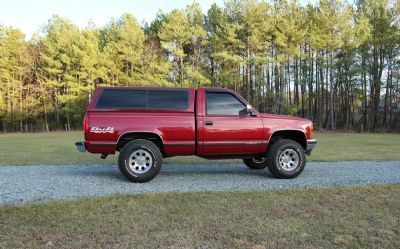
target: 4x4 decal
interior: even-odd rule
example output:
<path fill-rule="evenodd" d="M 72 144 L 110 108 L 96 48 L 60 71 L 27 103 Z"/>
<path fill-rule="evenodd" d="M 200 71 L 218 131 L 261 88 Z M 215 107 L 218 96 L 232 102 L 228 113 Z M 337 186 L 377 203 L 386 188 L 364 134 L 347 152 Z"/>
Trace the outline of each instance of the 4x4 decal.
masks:
<path fill-rule="evenodd" d="M 112 133 L 110 134 L 114 133 L 114 127 L 92 127 L 90 131 L 92 133 Z"/>

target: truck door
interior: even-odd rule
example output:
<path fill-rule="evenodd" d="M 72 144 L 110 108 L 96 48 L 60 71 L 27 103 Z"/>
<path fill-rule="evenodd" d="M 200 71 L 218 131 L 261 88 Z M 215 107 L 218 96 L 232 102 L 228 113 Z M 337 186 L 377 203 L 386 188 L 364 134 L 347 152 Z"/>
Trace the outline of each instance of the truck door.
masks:
<path fill-rule="evenodd" d="M 265 147 L 263 139 L 263 125 L 261 115 L 252 116 L 248 113 L 245 102 L 232 91 L 220 90 L 209 90 L 205 89 L 204 98 L 203 117 L 199 120 L 203 123 L 198 125 L 203 128 L 202 141 L 202 154 L 206 156 L 208 155 L 257 154 L 261 153 Z"/>

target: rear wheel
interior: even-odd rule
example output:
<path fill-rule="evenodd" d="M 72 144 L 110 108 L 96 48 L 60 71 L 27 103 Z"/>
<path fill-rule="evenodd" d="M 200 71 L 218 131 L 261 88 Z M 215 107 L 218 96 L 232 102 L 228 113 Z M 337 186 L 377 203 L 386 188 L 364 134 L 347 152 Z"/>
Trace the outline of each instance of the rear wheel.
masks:
<path fill-rule="evenodd" d="M 258 158 L 244 159 L 243 160 L 244 164 L 251 169 L 263 169 L 267 167 L 267 164 L 266 157 L 256 157 Z"/>
<path fill-rule="evenodd" d="M 152 180 L 159 172 L 161 168 L 162 162 L 162 155 L 158 147 L 153 143 L 147 140 L 143 139 L 138 139 L 130 142 L 125 145 L 122 149 L 119 156 L 118 162 L 119 168 L 122 174 L 132 182 L 146 182 Z"/>
<path fill-rule="evenodd" d="M 305 153 L 303 148 L 300 144 L 295 141 L 287 139 L 283 139 L 277 141 L 272 144 L 267 153 L 267 160 L 268 168 L 272 175 L 278 178 L 293 178 L 299 175 L 304 169 L 306 161 Z"/>

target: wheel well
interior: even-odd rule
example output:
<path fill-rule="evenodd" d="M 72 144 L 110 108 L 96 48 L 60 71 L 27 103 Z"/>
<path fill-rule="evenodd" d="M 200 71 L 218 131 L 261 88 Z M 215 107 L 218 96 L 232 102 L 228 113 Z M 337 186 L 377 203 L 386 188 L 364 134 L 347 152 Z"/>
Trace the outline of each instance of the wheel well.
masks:
<path fill-rule="evenodd" d="M 144 139 L 148 140 L 152 142 L 159 148 L 161 153 L 164 154 L 164 148 L 163 143 L 161 137 L 157 134 L 149 132 L 128 132 L 130 133 L 126 133 L 119 137 L 116 150 L 117 148 L 118 152 L 120 149 L 124 147 L 124 145 L 133 140 L 138 139 Z"/>
<path fill-rule="evenodd" d="M 280 130 L 282 131 L 277 131 L 273 133 L 269 141 L 269 145 L 271 145 L 275 142 L 281 139 L 288 139 L 293 140 L 297 142 L 305 149 L 307 148 L 307 142 L 306 138 L 305 133 L 302 132 L 297 130 Z"/>

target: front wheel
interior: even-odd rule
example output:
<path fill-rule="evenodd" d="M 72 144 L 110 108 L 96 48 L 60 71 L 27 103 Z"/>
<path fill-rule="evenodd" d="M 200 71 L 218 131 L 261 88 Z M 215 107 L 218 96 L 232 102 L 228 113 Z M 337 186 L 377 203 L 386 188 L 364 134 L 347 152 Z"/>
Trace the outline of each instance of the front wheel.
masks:
<path fill-rule="evenodd" d="M 122 149 L 119 156 L 118 162 L 119 168 L 122 174 L 127 178 L 133 182 L 143 183 L 152 180 L 159 172 L 161 168 L 162 162 L 162 155 L 158 147 L 153 143 L 147 140 L 142 139 L 138 139 L 130 142 L 125 145 Z"/>
<path fill-rule="evenodd" d="M 243 159 L 244 164 L 251 169 L 263 169 L 267 167 L 266 157 L 258 157 L 260 158 Z"/>
<path fill-rule="evenodd" d="M 272 144 L 267 153 L 267 160 L 268 168 L 272 175 L 278 178 L 293 178 L 299 175 L 304 169 L 306 161 L 305 153 L 303 148 L 300 144 L 295 141 L 287 139 L 279 140 Z"/>

